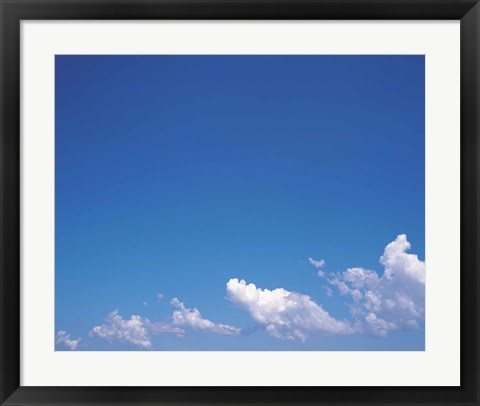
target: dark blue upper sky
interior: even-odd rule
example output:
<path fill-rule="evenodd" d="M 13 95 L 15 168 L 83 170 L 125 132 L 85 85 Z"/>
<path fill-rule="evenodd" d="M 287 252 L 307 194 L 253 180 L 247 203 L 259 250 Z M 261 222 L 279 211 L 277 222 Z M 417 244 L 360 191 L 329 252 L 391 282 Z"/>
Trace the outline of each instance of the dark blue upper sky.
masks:
<path fill-rule="evenodd" d="M 262 289 L 282 288 L 308 296 L 338 320 L 352 320 L 346 296 L 326 296 L 325 280 L 318 277 L 308 258 L 325 259 L 324 272 L 340 272 L 356 266 L 384 273 L 379 260 L 385 246 L 401 234 L 406 234 L 414 252 L 424 261 L 424 56 L 223 56 L 56 56 L 56 306 L 56 331 L 65 330 L 73 338 L 82 337 L 79 349 L 136 349 L 135 344 L 87 336 L 92 328 L 103 324 L 107 315 L 116 309 L 125 320 L 134 315 L 169 323 L 173 309 L 170 300 L 176 296 L 188 308 L 198 308 L 203 318 L 244 329 L 237 337 L 185 327 L 185 338 L 170 334 L 152 335 L 153 349 L 424 349 L 424 330 L 396 330 L 383 337 L 367 334 L 332 336 L 311 335 L 306 342 L 278 339 L 266 333 L 246 311 L 226 300 L 225 284 L 232 278 L 244 279 Z"/>

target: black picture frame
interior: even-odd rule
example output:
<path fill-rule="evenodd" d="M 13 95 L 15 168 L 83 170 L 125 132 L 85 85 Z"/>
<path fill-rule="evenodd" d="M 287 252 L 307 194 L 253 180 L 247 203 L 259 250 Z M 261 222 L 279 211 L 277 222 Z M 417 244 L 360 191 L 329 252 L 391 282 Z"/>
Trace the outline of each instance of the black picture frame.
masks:
<path fill-rule="evenodd" d="M 0 361 L 0 405 L 39 405 L 86 404 L 91 405 L 128 404 L 199 405 L 204 404 L 261 405 L 270 404 L 367 405 L 479 405 L 479 266 L 478 232 L 479 228 L 480 154 L 478 137 L 480 132 L 479 108 L 480 104 L 480 6 L 476 0 L 204 0 L 0 0 L 1 42 L 1 64 L 0 139 L 1 153 L 0 176 L 1 216 L 0 239 L 1 324 Z M 20 20 L 121 20 L 126 19 L 238 19 L 407 20 L 461 20 L 461 385 L 457 387 L 28 387 L 20 386 L 20 146 Z"/>

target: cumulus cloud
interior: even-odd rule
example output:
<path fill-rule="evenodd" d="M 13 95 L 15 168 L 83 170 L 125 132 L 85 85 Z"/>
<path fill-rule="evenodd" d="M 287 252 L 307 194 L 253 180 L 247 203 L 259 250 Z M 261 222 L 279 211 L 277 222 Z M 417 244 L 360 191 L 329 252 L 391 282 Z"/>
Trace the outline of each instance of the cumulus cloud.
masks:
<path fill-rule="evenodd" d="M 323 270 L 324 267 L 326 263 L 325 260 L 321 259 L 319 260 L 315 260 L 312 258 L 308 258 L 309 263 L 314 266 L 317 270 L 317 276 L 322 277 L 326 274 L 325 273 Z"/>
<path fill-rule="evenodd" d="M 56 344 L 62 345 L 70 350 L 76 350 L 78 347 L 79 343 L 81 340 L 81 338 L 75 339 L 77 340 L 72 340 L 70 334 L 63 330 L 60 330 L 56 335 Z"/>
<path fill-rule="evenodd" d="M 129 320 L 125 320 L 119 315 L 118 310 L 114 310 L 107 317 L 105 324 L 99 326 L 95 326 L 90 332 L 90 337 L 98 337 L 110 342 L 117 340 L 123 343 L 131 344 L 138 347 L 149 350 L 152 349 L 151 339 L 149 335 L 148 328 L 151 324 L 149 320 L 133 314 Z"/>
<path fill-rule="evenodd" d="M 152 322 L 148 319 L 137 315 L 133 315 L 127 320 L 123 319 L 121 315 L 119 315 L 118 310 L 115 310 L 108 315 L 104 324 L 99 326 L 95 326 L 88 334 L 92 337 L 97 337 L 105 340 L 109 342 L 118 341 L 122 343 L 130 344 L 146 350 L 152 350 L 151 334 L 165 334 L 167 333 L 174 334 L 178 337 L 183 337 L 186 332 L 180 327 L 161 322 Z"/>
<path fill-rule="evenodd" d="M 256 322 L 265 326 L 266 331 L 271 335 L 278 338 L 306 341 L 310 333 L 323 335 L 351 334 L 355 332 L 348 322 L 335 319 L 319 305 L 312 300 L 309 296 L 279 288 L 272 290 L 256 288 L 255 284 L 234 278 L 229 280 L 226 286 L 228 299 L 234 304 L 247 310 Z"/>
<path fill-rule="evenodd" d="M 419 260 L 417 255 L 406 253 L 412 247 L 405 234 L 401 234 L 392 242 L 385 247 L 384 254 L 381 256 L 380 261 L 385 267 L 385 274 L 386 278 L 391 279 L 395 277 L 398 278 L 415 281 L 422 285 L 425 285 L 426 276 L 425 263 Z"/>
<path fill-rule="evenodd" d="M 257 288 L 255 284 L 234 278 L 230 279 L 226 285 L 227 299 L 235 305 L 246 310 L 257 324 L 254 328 L 264 328 L 267 333 L 276 338 L 306 341 L 310 335 L 327 335 L 372 334 L 384 337 L 392 330 L 421 328 L 424 323 L 425 313 L 425 263 L 416 255 L 406 252 L 412 247 L 406 235 L 402 234 L 386 246 L 380 260 L 384 269 L 382 274 L 362 267 L 353 267 L 337 273 L 328 273 L 324 287 L 327 297 L 333 296 L 333 287 L 342 295 L 349 298 L 348 306 L 352 317 L 350 321 L 336 319 L 307 295 L 279 288 L 273 290 Z M 189 309 L 176 297 L 170 302 L 175 308 L 169 323 L 153 322 L 136 314 L 125 321 L 116 310 L 109 314 L 104 324 L 94 327 L 88 335 L 98 337 L 111 342 L 115 340 L 145 349 L 152 349 L 150 334 L 159 334 L 170 333 L 182 338 L 185 334 L 185 327 L 221 335 L 235 336 L 248 331 L 226 324 L 216 323 L 204 318 L 197 308 Z M 69 334 L 60 330 L 57 334 L 57 344 L 61 344 L 72 350 L 77 349 L 80 339 L 72 340 Z M 309 258 L 309 263 L 315 267 L 321 276 L 325 276 L 322 270 L 326 261 Z M 163 299 L 163 294 L 157 294 L 157 300 Z"/>
<path fill-rule="evenodd" d="M 350 311 L 355 319 L 359 332 L 368 332 L 378 336 L 387 336 L 390 330 L 419 328 L 424 321 L 425 305 L 425 263 L 419 259 L 417 255 L 406 253 L 412 247 L 405 234 L 401 234 L 393 241 L 386 246 L 379 262 L 384 266 L 384 273 L 380 276 L 374 271 L 359 267 L 349 268 L 345 272 L 329 275 L 328 283 L 336 287 L 341 295 L 349 296 L 352 300 Z"/>
<path fill-rule="evenodd" d="M 170 303 L 178 309 L 173 312 L 172 318 L 174 325 L 181 326 L 188 326 L 194 329 L 206 331 L 221 335 L 239 335 L 242 329 L 225 324 L 215 323 L 202 317 L 197 308 L 189 309 L 185 307 L 186 306 L 175 297 Z"/>
<path fill-rule="evenodd" d="M 241 329 L 225 324 L 215 323 L 202 317 L 197 308 L 191 309 L 186 308 L 182 302 L 175 298 L 170 302 L 178 309 L 173 312 L 171 323 L 159 322 L 153 322 L 146 318 L 137 315 L 133 315 L 127 320 L 123 319 L 116 309 L 108 315 L 104 324 L 93 327 L 89 334 L 90 337 L 97 337 L 105 340 L 110 343 L 114 341 L 133 345 L 146 350 L 151 350 L 152 346 L 151 335 L 160 334 L 174 334 L 178 337 L 185 337 L 185 331 L 181 326 L 186 326 L 196 329 L 222 335 L 240 335 Z"/>

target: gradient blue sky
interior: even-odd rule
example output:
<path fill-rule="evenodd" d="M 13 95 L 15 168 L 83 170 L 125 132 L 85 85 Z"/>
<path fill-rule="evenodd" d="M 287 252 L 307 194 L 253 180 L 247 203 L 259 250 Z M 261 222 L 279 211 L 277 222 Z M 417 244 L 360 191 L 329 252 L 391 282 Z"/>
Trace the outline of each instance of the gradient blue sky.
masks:
<path fill-rule="evenodd" d="M 144 348 L 114 335 L 108 339 L 90 333 L 93 327 L 105 325 L 107 315 L 116 309 L 125 321 L 133 315 L 172 326 L 172 298 L 178 298 L 188 309 L 199 308 L 202 318 L 243 329 L 239 335 L 224 335 L 185 324 L 175 324 L 185 331 L 183 338 L 170 333 L 149 335 L 154 350 L 424 350 L 424 329 L 421 321 L 418 328 L 394 328 L 384 336 L 365 331 L 345 335 L 309 333 L 307 341 L 275 338 L 247 310 L 227 298 L 226 283 L 232 278 L 244 279 L 262 289 L 281 288 L 307 296 L 336 319 L 354 325 L 349 295 L 342 295 L 330 281 L 336 273 L 358 266 L 383 275 L 384 267 L 379 261 L 386 245 L 405 233 L 415 255 L 424 261 L 424 56 L 56 56 L 56 192 L 55 334 L 64 330 L 71 340 L 83 337 L 74 347 L 80 350 L 135 350 Z M 308 259 L 325 260 L 323 279 Z M 68 343 L 60 338 L 55 349 L 68 349 Z"/>

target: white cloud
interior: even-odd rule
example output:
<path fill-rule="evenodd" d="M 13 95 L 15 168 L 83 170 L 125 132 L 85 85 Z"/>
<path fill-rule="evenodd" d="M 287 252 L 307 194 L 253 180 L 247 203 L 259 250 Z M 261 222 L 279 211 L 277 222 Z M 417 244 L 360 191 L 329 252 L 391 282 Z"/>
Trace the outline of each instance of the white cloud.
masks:
<path fill-rule="evenodd" d="M 327 297 L 333 297 L 333 292 L 331 288 L 327 286 L 322 287 L 326 290 L 326 293 Z"/>
<path fill-rule="evenodd" d="M 351 322 L 335 319 L 319 304 L 306 295 L 281 288 L 271 290 L 257 288 L 254 284 L 235 278 L 230 279 L 226 285 L 227 299 L 237 306 L 247 310 L 252 318 L 271 335 L 277 338 L 306 341 L 311 334 L 322 335 L 344 335 L 358 333 L 370 333 L 384 338 L 391 330 L 420 328 L 424 322 L 425 304 L 425 263 L 419 259 L 417 255 L 406 253 L 411 247 L 405 234 L 401 234 L 385 247 L 380 263 L 385 267 L 381 276 L 374 271 L 359 267 L 351 267 L 340 273 L 329 273 L 325 287 L 327 297 L 334 295 L 330 286 L 335 286 L 341 295 L 349 297 L 351 301 L 348 305 L 353 318 Z M 175 297 L 170 303 L 177 309 L 172 313 L 172 323 L 154 322 L 137 315 L 132 315 L 129 320 L 124 320 L 116 310 L 108 315 L 105 323 L 92 329 L 89 336 L 103 338 L 110 342 L 114 340 L 134 345 L 144 349 L 152 349 L 150 334 L 159 334 L 170 333 L 182 338 L 185 334 L 184 326 L 221 335 L 239 335 L 242 329 L 226 324 L 215 323 L 203 317 L 197 308 L 189 309 Z M 73 350 L 77 348 L 81 339 L 71 340 L 70 335 L 60 330 L 57 334 L 57 342 Z M 325 261 L 309 258 L 309 262 L 320 272 L 325 265 Z M 159 293 L 156 298 L 160 300 L 165 296 Z"/>
<path fill-rule="evenodd" d="M 343 273 L 343 277 L 345 281 L 349 283 L 352 288 L 355 289 L 362 288 L 367 286 L 368 287 L 375 285 L 378 281 L 378 276 L 376 272 L 364 269 L 365 268 L 356 267 L 354 268 L 349 268 Z"/>
<path fill-rule="evenodd" d="M 172 317 L 174 325 L 181 326 L 188 326 L 194 329 L 206 331 L 222 335 L 240 335 L 241 329 L 225 324 L 219 324 L 203 318 L 197 308 L 191 309 L 184 307 L 186 306 L 176 298 L 171 300 L 171 304 L 177 308 L 173 313 Z"/>
<path fill-rule="evenodd" d="M 159 301 L 163 299 L 164 298 L 164 294 L 160 293 L 157 293 L 157 300 Z"/>
<path fill-rule="evenodd" d="M 337 287 L 340 294 L 351 296 L 353 302 L 350 307 L 351 313 L 356 320 L 359 331 L 365 331 L 380 336 L 386 336 L 390 330 L 419 328 L 424 320 L 425 294 L 425 263 L 418 259 L 417 255 L 407 253 L 411 246 L 405 234 L 401 234 L 392 242 L 385 247 L 384 252 L 380 259 L 380 263 L 384 266 L 384 273 L 380 276 L 374 271 L 358 267 L 348 269 L 342 273 L 331 274 L 328 280 L 329 284 Z"/>
<path fill-rule="evenodd" d="M 308 258 L 309 263 L 313 265 L 317 270 L 317 276 L 322 277 L 326 274 L 325 273 L 323 270 L 324 267 L 326 263 L 325 260 L 321 259 L 319 260 L 315 260 L 312 258 Z"/>
<path fill-rule="evenodd" d="M 337 287 L 337 288 L 342 295 L 345 295 L 351 292 L 351 290 L 345 282 L 337 275 L 334 275 L 328 279 L 328 283 Z"/>
<path fill-rule="evenodd" d="M 132 315 L 129 320 L 125 320 L 119 315 L 118 310 L 115 310 L 108 315 L 104 324 L 99 326 L 95 326 L 88 334 L 92 337 L 98 337 L 110 342 L 117 341 L 129 344 L 148 350 L 152 350 L 151 334 L 162 334 L 169 333 L 177 335 L 177 337 L 184 337 L 185 331 L 179 327 L 161 322 L 152 322 L 148 319 L 137 315 Z"/>
<path fill-rule="evenodd" d="M 355 289 L 350 292 L 353 300 L 357 303 L 363 298 L 363 295 L 361 291 L 357 289 Z"/>
<path fill-rule="evenodd" d="M 56 343 L 64 346 L 70 350 L 76 350 L 78 347 L 79 343 L 81 340 L 81 338 L 75 339 L 77 340 L 72 340 L 70 334 L 63 330 L 61 330 L 57 333 L 56 338 Z"/>
<path fill-rule="evenodd" d="M 157 323 L 149 323 L 148 326 L 149 330 L 153 333 L 158 334 L 170 333 L 174 334 L 178 337 L 183 337 L 185 336 L 185 332 L 182 328 L 165 323 L 159 322 L 155 322 Z"/>
<path fill-rule="evenodd" d="M 355 332 L 346 321 L 337 320 L 331 316 L 319 305 L 312 300 L 309 296 L 279 288 L 272 290 L 257 288 L 253 283 L 247 284 L 246 280 L 229 279 L 227 286 L 227 298 L 236 305 L 247 310 L 256 322 L 265 326 L 267 332 L 276 338 L 297 339 L 306 341 L 310 333 L 322 335 L 351 334 Z"/>
<path fill-rule="evenodd" d="M 395 323 L 386 321 L 386 320 L 378 318 L 375 313 L 371 312 L 366 315 L 365 319 L 371 329 L 374 331 L 376 335 L 382 337 L 386 337 L 389 331 L 398 329 L 398 327 Z"/>
<path fill-rule="evenodd" d="M 94 337 L 98 337 L 110 342 L 117 340 L 121 342 L 131 344 L 147 350 L 153 349 L 148 331 L 148 327 L 152 324 L 149 320 L 133 314 L 129 320 L 125 320 L 118 314 L 118 310 L 115 310 L 107 316 L 106 323 L 100 326 L 95 326 L 90 332 L 90 336 Z"/>
<path fill-rule="evenodd" d="M 424 285 L 425 284 L 426 276 L 425 263 L 419 260 L 417 255 L 405 253 L 412 247 L 405 234 L 397 235 L 396 239 L 385 247 L 384 253 L 380 259 L 380 262 L 385 266 L 385 275 L 389 280 L 395 277 L 405 279 L 410 279 Z"/>

